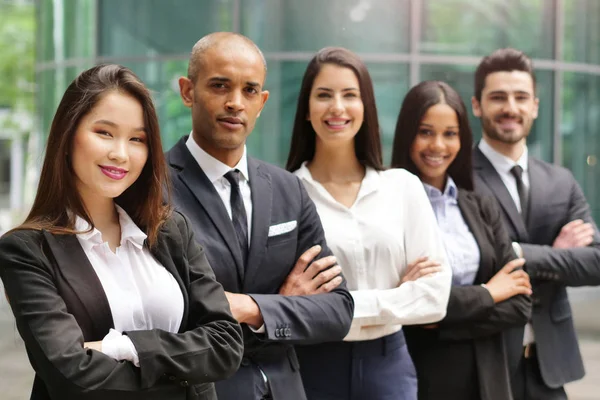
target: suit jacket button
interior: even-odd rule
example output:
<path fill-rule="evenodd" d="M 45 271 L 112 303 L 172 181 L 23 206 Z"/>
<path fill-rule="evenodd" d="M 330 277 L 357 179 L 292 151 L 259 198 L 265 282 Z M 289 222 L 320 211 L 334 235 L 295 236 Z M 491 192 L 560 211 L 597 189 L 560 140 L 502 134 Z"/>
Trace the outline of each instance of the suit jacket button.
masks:
<path fill-rule="evenodd" d="M 250 364 L 250 360 L 248 358 L 244 357 L 243 356 L 241 363 L 242 366 L 249 366 Z"/>
<path fill-rule="evenodd" d="M 291 329 L 289 328 L 285 328 L 285 335 L 286 337 L 290 337 L 291 335 Z"/>
<path fill-rule="evenodd" d="M 177 379 L 176 377 L 171 375 L 170 377 L 169 375 L 168 379 L 171 381 L 175 381 Z"/>
<path fill-rule="evenodd" d="M 182 387 L 186 387 L 190 385 L 189 384 L 188 381 L 184 381 L 186 380 L 182 381 L 181 380 L 180 384 Z"/>
<path fill-rule="evenodd" d="M 276 328 L 275 331 L 275 337 L 280 337 L 280 328 Z"/>

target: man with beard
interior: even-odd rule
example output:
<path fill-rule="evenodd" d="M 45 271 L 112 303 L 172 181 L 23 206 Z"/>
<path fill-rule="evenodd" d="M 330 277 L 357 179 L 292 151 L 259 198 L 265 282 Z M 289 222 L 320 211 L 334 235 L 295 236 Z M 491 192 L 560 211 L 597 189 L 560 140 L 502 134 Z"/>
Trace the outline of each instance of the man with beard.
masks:
<path fill-rule="evenodd" d="M 508 331 L 506 337 L 507 352 L 514 399 L 543 400 L 568 399 L 562 385 L 583 377 L 584 370 L 575 332 L 566 287 L 600 284 L 600 237 L 582 190 L 568 170 L 537 159 L 528 154 L 526 139 L 537 116 L 539 100 L 536 96 L 535 80 L 531 60 L 522 52 L 508 48 L 497 50 L 482 60 L 475 73 L 475 95 L 472 99 L 473 114 L 482 120 L 483 137 L 474 152 L 474 164 L 476 191 L 495 197 L 500 203 L 516 254 L 526 259 L 525 270 L 529 273 L 533 288 L 533 311 L 531 321 L 525 327 Z"/>
<path fill-rule="evenodd" d="M 182 138 L 167 154 L 173 188 L 173 203 L 189 217 L 196 239 L 202 244 L 218 281 L 224 287 L 234 317 L 242 325 L 244 340 L 244 357 L 236 374 L 230 379 L 215 383 L 219 400 L 306 400 L 293 344 L 310 344 L 342 340 L 350 329 L 353 313 L 353 301 L 341 274 L 341 270 L 326 243 L 322 226 L 316 208 L 299 179 L 287 171 L 248 156 L 245 144 L 269 96 L 264 86 L 266 76 L 266 64 L 263 54 L 249 38 L 235 33 L 215 32 L 199 40 L 192 49 L 187 76 L 179 78 L 180 94 L 184 105 L 192 110 L 192 133 Z"/>

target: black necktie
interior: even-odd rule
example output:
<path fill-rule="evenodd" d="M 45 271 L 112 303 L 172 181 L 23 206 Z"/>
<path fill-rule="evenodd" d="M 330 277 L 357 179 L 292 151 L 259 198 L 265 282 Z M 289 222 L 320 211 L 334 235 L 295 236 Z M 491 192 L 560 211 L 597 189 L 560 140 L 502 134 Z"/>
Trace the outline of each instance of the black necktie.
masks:
<path fill-rule="evenodd" d="M 517 189 L 520 201 L 521 209 L 521 215 L 523 220 L 527 225 L 527 217 L 529 209 L 528 208 L 529 201 L 528 196 L 528 191 L 524 184 L 522 178 L 523 172 L 523 168 L 519 165 L 515 165 L 510 171 L 515 178 L 516 179 Z"/>
<path fill-rule="evenodd" d="M 240 173 L 238 169 L 227 172 L 224 176 L 230 183 L 231 187 L 230 202 L 232 214 L 232 221 L 241 251 L 244 265 L 245 268 L 248 252 L 248 228 L 247 217 L 239 185 L 239 177 Z"/>

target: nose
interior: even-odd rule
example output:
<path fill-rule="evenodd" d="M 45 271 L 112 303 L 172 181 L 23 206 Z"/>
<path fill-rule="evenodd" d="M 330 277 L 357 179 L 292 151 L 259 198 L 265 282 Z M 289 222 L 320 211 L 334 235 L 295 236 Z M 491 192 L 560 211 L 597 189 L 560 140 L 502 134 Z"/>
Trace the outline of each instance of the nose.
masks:
<path fill-rule="evenodd" d="M 225 108 L 230 112 L 234 112 L 236 113 L 242 111 L 244 108 L 243 100 L 243 96 L 241 92 L 239 91 L 232 91 L 225 104 Z"/>
<path fill-rule="evenodd" d="M 118 163 L 122 163 L 128 160 L 128 140 L 114 140 L 110 149 L 108 156 L 108 158 Z"/>
<path fill-rule="evenodd" d="M 436 134 L 431 139 L 429 146 L 431 151 L 439 151 L 443 150 L 444 146 L 444 139 L 442 135 Z"/>
<path fill-rule="evenodd" d="M 507 100 L 506 101 L 503 106 L 503 112 L 509 114 L 515 114 L 517 111 L 517 106 L 515 98 L 512 96 L 508 96 Z"/>
<path fill-rule="evenodd" d="M 335 115 L 339 115 L 344 112 L 344 108 L 343 99 L 339 96 L 335 96 L 331 105 L 330 109 L 331 113 Z"/>

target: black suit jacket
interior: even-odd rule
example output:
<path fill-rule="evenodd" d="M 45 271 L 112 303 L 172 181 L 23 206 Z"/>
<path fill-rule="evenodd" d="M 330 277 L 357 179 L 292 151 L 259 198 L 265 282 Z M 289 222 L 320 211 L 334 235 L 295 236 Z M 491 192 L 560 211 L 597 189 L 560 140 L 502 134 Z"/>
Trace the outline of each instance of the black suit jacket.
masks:
<path fill-rule="evenodd" d="M 298 178 L 285 170 L 252 158 L 248 158 L 249 179 L 253 208 L 251 237 L 247 266 L 243 267 L 241 254 L 232 223 L 216 190 L 187 148 L 185 136 L 166 154 L 171 171 L 174 204 L 190 218 L 199 241 L 207 250 L 207 255 L 218 280 L 227 291 L 248 294 L 257 302 L 264 320 L 265 334 L 255 334 L 243 323 L 245 356 L 238 374 L 228 381 L 216 385 L 220 400 L 255 399 L 252 389 L 262 378 L 257 365 L 267 374 L 274 400 L 305 399 L 296 354 L 292 344 L 307 344 L 342 340 L 350 328 L 353 312 L 353 301 L 344 283 L 330 293 L 307 296 L 287 296 L 277 295 L 280 287 L 302 253 L 317 243 L 323 247 L 319 258 L 332 254 L 326 244 L 323 229 L 315 207 Z M 297 226 L 289 232 L 269 237 L 269 227 L 296 220 Z"/>
<path fill-rule="evenodd" d="M 494 196 L 499 203 L 512 241 L 520 242 L 526 261 L 525 268 L 532 280 L 533 290 L 533 306 L 532 321 L 541 373 L 543 379 L 548 387 L 557 388 L 584 376 L 584 370 L 575 332 L 566 286 L 600 285 L 600 236 L 591 215 L 589 207 L 581 189 L 568 169 L 544 162 L 530 156 L 528 166 L 530 186 L 528 222 L 524 223 L 508 191 L 493 166 L 477 146 L 474 150 L 474 163 L 476 192 Z M 593 224 L 596 232 L 592 244 L 585 248 L 567 249 L 555 249 L 551 246 L 564 224 L 579 218 Z M 507 337 L 507 345 L 514 347 L 522 346 L 523 328 L 510 331 Z M 515 356 L 509 361 L 512 371 L 516 369 L 520 356 Z"/>
<path fill-rule="evenodd" d="M 462 214 L 479 247 L 480 253 L 480 264 L 473 286 L 452 286 L 446 316 L 440 323 L 438 329 L 426 329 L 419 327 L 404 327 L 409 349 L 417 370 L 420 400 L 452 399 L 461 400 L 475 399 L 488 400 L 512 400 L 504 343 L 502 333 L 505 329 L 525 325 L 531 313 L 531 300 L 529 296 L 515 296 L 496 305 L 487 289 L 479 285 L 490 280 L 507 262 L 516 258 L 507 232 L 503 224 L 501 212 L 494 200 L 461 189 L 458 193 L 458 204 Z"/>
<path fill-rule="evenodd" d="M 179 333 L 171 333 L 157 329 L 125 332 L 131 339 L 139 355 L 140 368 L 127 361 L 117 361 L 102 353 L 82 348 L 85 341 L 100 341 L 114 327 L 110 307 L 102 286 L 78 240 L 75 235 L 54 235 L 45 231 L 23 230 L 4 236 L 0 241 L 0 275 L 31 363 L 36 373 L 31 399 L 71 399 L 216 399 L 213 381 L 225 378 L 235 372 L 242 357 L 242 339 L 240 327 L 232 317 L 222 287 L 216 281 L 202 248 L 196 242 L 187 222 L 181 214 L 175 212 L 160 229 L 157 244 L 150 250 L 154 257 L 174 276 L 184 295 L 184 313 Z"/>

